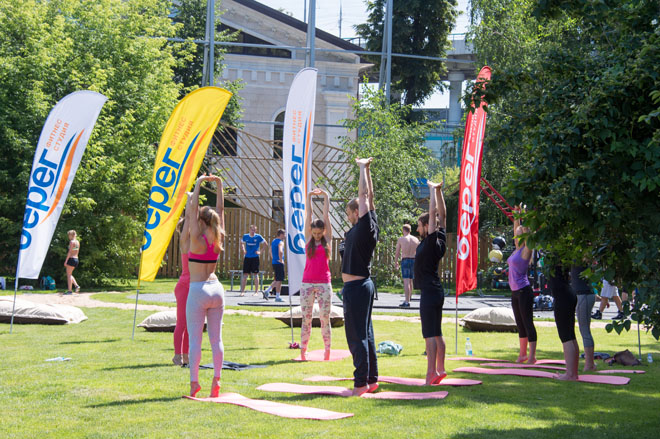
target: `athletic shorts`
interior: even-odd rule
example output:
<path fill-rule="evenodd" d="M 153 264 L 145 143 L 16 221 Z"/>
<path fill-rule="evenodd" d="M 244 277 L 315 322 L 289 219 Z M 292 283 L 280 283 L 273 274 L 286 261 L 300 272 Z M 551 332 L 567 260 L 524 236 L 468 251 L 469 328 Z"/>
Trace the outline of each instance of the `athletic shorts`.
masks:
<path fill-rule="evenodd" d="M 66 265 L 76 268 L 79 264 L 79 259 L 77 258 L 70 258 L 66 261 Z"/>
<path fill-rule="evenodd" d="M 421 291 L 420 304 L 420 313 L 422 328 L 422 332 L 423 338 L 437 337 L 442 336 L 442 316 L 444 301 L 444 292 L 435 288 L 432 288 L 428 290 L 422 289 Z"/>
<path fill-rule="evenodd" d="M 603 287 L 600 295 L 601 297 L 609 299 L 619 295 L 617 287 L 611 284 L 607 281 L 603 279 Z"/>
<path fill-rule="evenodd" d="M 414 277 L 414 258 L 403 258 L 401 261 L 401 268 L 402 278 L 405 279 L 413 279 Z"/>
<path fill-rule="evenodd" d="M 272 266 L 274 273 L 275 277 L 275 281 L 284 281 L 285 276 L 284 271 L 284 265 L 282 264 L 272 264 Z"/>
<path fill-rule="evenodd" d="M 260 269 L 259 265 L 260 261 L 259 257 L 245 257 L 243 263 L 243 274 L 255 274 L 259 273 Z"/>

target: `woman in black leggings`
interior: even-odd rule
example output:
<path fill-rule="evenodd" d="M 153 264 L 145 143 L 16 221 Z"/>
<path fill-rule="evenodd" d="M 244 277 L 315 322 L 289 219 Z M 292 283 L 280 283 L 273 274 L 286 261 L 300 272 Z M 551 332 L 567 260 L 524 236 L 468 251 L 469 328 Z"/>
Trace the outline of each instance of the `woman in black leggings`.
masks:
<path fill-rule="evenodd" d="M 552 269 L 548 278 L 548 284 L 552 292 L 554 299 L 554 313 L 556 325 L 560 339 L 562 343 L 566 367 L 566 373 L 557 375 L 559 380 L 577 380 L 578 376 L 578 358 L 579 348 L 576 340 L 575 331 L 575 311 L 577 302 L 577 298 L 570 286 L 569 281 L 569 271 L 560 265 L 555 265 Z"/>

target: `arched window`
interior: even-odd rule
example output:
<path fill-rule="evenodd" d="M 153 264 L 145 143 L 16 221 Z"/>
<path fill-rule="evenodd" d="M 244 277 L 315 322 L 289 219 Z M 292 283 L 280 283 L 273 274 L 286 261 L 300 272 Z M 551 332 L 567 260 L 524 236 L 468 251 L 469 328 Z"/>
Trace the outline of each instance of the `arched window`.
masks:
<path fill-rule="evenodd" d="M 274 124 L 273 138 L 274 143 L 273 150 L 273 158 L 277 159 L 281 159 L 283 154 L 283 146 L 282 148 L 283 140 L 284 123 L 285 117 L 285 111 L 279 113 L 275 119 L 275 126 Z"/>

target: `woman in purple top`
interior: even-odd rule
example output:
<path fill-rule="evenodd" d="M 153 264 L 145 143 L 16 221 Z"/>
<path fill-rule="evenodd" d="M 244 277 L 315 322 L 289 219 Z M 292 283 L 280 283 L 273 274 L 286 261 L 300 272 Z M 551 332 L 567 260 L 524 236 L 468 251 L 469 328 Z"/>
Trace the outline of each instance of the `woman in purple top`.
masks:
<path fill-rule="evenodd" d="M 532 250 L 525 243 L 521 243 L 517 237 L 524 233 L 528 233 L 529 229 L 521 226 L 518 214 L 514 222 L 514 241 L 517 249 L 507 260 L 509 267 L 509 284 L 512 291 L 512 307 L 518 331 L 520 351 L 516 362 L 534 364 L 536 360 L 535 354 L 536 352 L 537 336 L 533 320 L 533 309 L 534 295 L 528 279 L 528 269 L 532 254 Z M 520 213 L 520 207 L 513 208 L 516 214 Z M 529 355 L 526 353 L 529 345 Z"/>

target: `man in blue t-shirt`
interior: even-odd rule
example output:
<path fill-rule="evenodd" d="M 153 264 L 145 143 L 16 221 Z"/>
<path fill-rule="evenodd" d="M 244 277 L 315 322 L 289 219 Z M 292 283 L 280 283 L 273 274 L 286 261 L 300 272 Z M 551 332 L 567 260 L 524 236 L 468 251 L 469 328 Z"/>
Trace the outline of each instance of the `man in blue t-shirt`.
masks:
<path fill-rule="evenodd" d="M 243 235 L 241 242 L 241 249 L 244 255 L 243 268 L 243 273 L 241 281 L 241 285 L 240 296 L 244 296 L 245 287 L 248 275 L 251 275 L 255 288 L 254 296 L 259 294 L 259 257 L 261 253 L 261 245 L 266 243 L 266 240 L 260 235 L 256 233 L 257 229 L 256 225 L 250 225 L 249 232 L 248 234 Z"/>
<path fill-rule="evenodd" d="M 277 236 L 271 243 L 269 250 L 272 261 L 272 266 L 274 274 L 274 280 L 268 289 L 264 291 L 264 298 L 268 300 L 269 293 L 274 290 L 276 294 L 275 302 L 284 302 L 280 297 L 282 281 L 283 281 L 285 276 L 284 269 L 284 240 L 286 232 L 282 229 L 278 229 Z"/>

